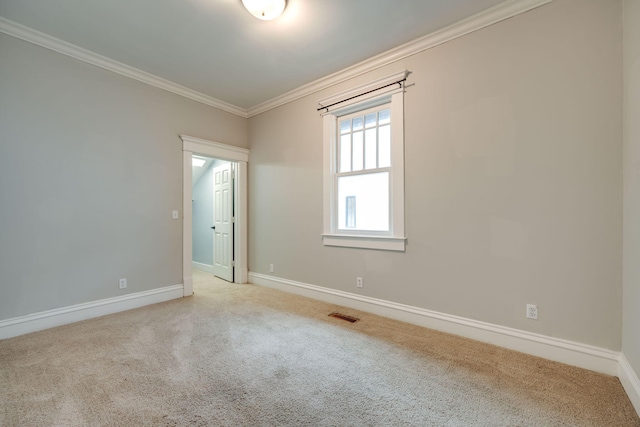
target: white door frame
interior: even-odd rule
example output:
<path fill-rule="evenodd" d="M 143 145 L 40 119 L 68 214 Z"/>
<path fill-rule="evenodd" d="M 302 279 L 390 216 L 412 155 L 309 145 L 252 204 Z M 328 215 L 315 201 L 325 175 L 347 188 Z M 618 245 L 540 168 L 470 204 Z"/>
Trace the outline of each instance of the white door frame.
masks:
<path fill-rule="evenodd" d="M 234 190 L 235 217 L 234 248 L 234 258 L 235 262 L 234 279 L 235 283 L 247 283 L 248 277 L 247 247 L 248 243 L 247 237 L 248 223 L 247 196 L 247 166 L 249 154 L 249 150 L 185 135 L 180 135 L 183 145 L 183 274 L 184 296 L 189 296 L 193 294 L 192 264 L 192 154 L 198 154 L 237 163 Z"/>

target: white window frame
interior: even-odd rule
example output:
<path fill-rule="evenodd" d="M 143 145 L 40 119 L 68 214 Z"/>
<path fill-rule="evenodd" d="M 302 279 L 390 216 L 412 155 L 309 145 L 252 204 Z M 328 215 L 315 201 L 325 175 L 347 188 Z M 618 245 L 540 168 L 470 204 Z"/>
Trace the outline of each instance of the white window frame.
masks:
<path fill-rule="evenodd" d="M 337 106 L 323 109 L 324 180 L 323 229 L 323 245 L 332 246 L 397 251 L 404 251 L 406 243 L 404 220 L 404 85 L 400 84 L 388 86 L 379 90 L 375 89 L 406 78 L 408 72 L 404 71 L 319 101 L 320 106 L 329 105 L 339 101 Z M 384 234 L 367 232 L 338 230 L 338 222 L 336 174 L 338 170 L 338 119 L 342 116 L 388 103 L 391 111 L 391 158 L 390 185 L 390 231 Z M 345 102 L 341 101 L 372 90 L 372 92 Z"/>

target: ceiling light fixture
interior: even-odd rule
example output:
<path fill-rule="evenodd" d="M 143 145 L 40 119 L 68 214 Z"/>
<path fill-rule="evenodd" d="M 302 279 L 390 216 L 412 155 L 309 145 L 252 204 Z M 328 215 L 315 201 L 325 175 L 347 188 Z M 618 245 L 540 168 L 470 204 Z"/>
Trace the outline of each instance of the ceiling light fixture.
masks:
<path fill-rule="evenodd" d="M 282 14 L 286 6 L 286 0 L 242 0 L 243 4 L 248 11 L 257 18 L 264 20 L 271 20 L 276 18 Z"/>
<path fill-rule="evenodd" d="M 196 167 L 203 167 L 203 166 L 206 162 L 206 160 L 204 159 L 193 157 L 192 158 L 192 165 Z"/>

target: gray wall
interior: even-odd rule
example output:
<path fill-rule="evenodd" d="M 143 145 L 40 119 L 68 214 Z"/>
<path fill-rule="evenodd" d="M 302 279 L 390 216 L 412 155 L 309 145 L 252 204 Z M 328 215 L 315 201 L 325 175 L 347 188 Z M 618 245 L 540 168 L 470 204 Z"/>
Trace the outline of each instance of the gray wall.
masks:
<path fill-rule="evenodd" d="M 640 373 L 640 245 L 640 85 L 640 0 L 625 0 L 624 5 L 624 127 L 624 216 L 623 281 L 624 285 L 623 294 L 623 352 L 636 373 Z"/>
<path fill-rule="evenodd" d="M 267 274 L 273 262 L 276 276 L 442 312 L 617 350 L 621 349 L 622 283 L 622 105 L 621 2 L 606 0 L 558 0 L 544 6 L 249 119 L 251 150 L 249 169 L 250 206 L 249 253 L 250 271 Z M 406 68 L 412 72 L 405 100 L 406 204 L 407 252 L 403 253 L 328 247 L 322 246 L 322 122 L 316 110 L 316 100 Z M 525 303 L 539 304 L 539 321 L 525 319 Z M 364 289 L 355 288 L 356 276 L 364 276 Z"/>
<path fill-rule="evenodd" d="M 180 133 L 244 147 L 248 146 L 247 120 L 13 38 L 0 33 L 0 214 L 0 320 L 95 300 L 182 283 L 182 220 L 171 220 L 171 210 L 182 210 L 182 155 Z M 126 290 L 118 290 L 119 277 L 128 277 L 129 285 Z"/>

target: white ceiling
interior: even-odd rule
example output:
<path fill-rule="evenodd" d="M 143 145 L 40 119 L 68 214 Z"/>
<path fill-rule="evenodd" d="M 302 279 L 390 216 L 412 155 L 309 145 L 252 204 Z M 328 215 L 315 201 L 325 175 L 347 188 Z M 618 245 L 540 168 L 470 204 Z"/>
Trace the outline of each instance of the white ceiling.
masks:
<path fill-rule="evenodd" d="M 238 0 L 0 0 L 0 16 L 67 42 L 173 82 L 243 109 L 248 109 L 327 75 L 338 71 L 399 45 L 430 33 L 503 2 L 505 0 L 289 0 L 284 14 L 275 21 L 261 21 L 249 14 Z"/>

